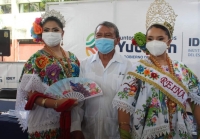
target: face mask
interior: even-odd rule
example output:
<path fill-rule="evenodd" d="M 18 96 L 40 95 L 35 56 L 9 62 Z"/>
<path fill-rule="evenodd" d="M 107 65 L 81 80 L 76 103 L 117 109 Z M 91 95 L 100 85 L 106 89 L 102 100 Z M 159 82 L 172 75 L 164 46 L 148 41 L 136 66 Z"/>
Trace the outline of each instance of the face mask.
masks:
<path fill-rule="evenodd" d="M 146 47 L 152 55 L 157 56 L 162 55 L 168 47 L 166 43 L 162 41 L 152 40 L 154 41 L 147 42 Z"/>
<path fill-rule="evenodd" d="M 95 40 L 95 44 L 99 52 L 101 52 L 103 54 L 107 54 L 113 50 L 114 48 L 114 39 L 102 38 L 97 39 Z"/>
<path fill-rule="evenodd" d="M 56 46 L 61 42 L 62 38 L 62 34 L 61 33 L 49 32 L 44 32 L 46 33 L 42 33 L 42 39 L 49 47 L 53 47 Z"/>

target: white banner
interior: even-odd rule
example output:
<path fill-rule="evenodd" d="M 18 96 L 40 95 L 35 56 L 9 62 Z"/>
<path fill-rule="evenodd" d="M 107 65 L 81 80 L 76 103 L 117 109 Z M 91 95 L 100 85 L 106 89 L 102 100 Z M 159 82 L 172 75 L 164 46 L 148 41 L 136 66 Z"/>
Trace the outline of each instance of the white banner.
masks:
<path fill-rule="evenodd" d="M 116 46 L 116 50 L 130 60 L 134 62 L 146 57 L 138 48 L 131 45 L 131 40 L 133 35 L 137 32 L 141 32 L 146 33 L 146 13 L 150 5 L 154 0 L 144 0 L 140 1 L 128 0 L 118 0 L 116 1 L 96 1 L 65 3 L 58 4 L 52 3 L 48 4 L 49 9 L 54 9 L 60 11 L 64 16 L 67 22 L 65 27 L 64 44 L 64 49 L 74 52 L 79 59 L 81 60 L 92 54 L 96 52 L 94 41 L 94 31 L 97 25 L 103 21 L 109 21 L 115 23 L 119 29 L 120 34 L 121 38 L 120 44 Z M 173 8 L 177 16 L 175 25 L 174 32 L 173 40 L 171 44 L 171 48 L 168 52 L 171 58 L 175 60 L 181 61 L 188 65 L 195 74 L 200 78 L 200 72 L 197 70 L 200 69 L 200 65 L 198 61 L 200 60 L 200 2 L 197 0 L 166 0 Z"/>
<path fill-rule="evenodd" d="M 0 65 L 1 72 L 0 73 L 0 89 L 3 88 L 17 88 L 19 83 L 19 79 L 21 75 L 22 69 L 24 65 L 24 63 L 20 62 L 1 62 Z"/>

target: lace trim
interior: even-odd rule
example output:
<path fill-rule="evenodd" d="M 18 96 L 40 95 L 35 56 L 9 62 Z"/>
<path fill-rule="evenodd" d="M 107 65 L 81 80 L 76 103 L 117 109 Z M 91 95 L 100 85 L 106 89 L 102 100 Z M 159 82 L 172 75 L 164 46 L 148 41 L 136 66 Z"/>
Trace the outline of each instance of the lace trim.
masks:
<path fill-rule="evenodd" d="M 194 93 L 189 93 L 189 98 L 191 98 L 191 101 L 195 103 L 194 104 L 200 105 L 200 96 L 198 96 Z"/>
<path fill-rule="evenodd" d="M 27 118 L 29 114 L 29 111 L 26 111 L 24 108 L 26 104 L 26 102 L 25 98 L 27 97 L 28 92 L 33 91 L 37 91 L 43 93 L 49 86 L 43 83 L 42 82 L 40 78 L 35 74 L 24 74 L 22 78 L 21 82 L 17 90 L 17 95 L 15 109 L 15 114 L 18 119 L 20 126 L 24 132 L 27 128 Z"/>
<path fill-rule="evenodd" d="M 188 133 L 191 137 L 192 135 L 192 126 L 193 124 L 192 123 L 188 123 L 187 126 L 187 128 L 185 124 L 183 124 L 177 123 L 177 130 L 181 132 L 182 133 Z"/>
<path fill-rule="evenodd" d="M 169 126 L 170 125 L 162 125 L 164 126 L 159 126 L 154 128 L 146 129 L 143 130 L 143 133 L 142 138 L 145 138 L 151 136 L 154 138 L 155 138 L 162 135 L 166 135 L 168 133 L 169 134 L 170 133 Z"/>
<path fill-rule="evenodd" d="M 133 126 L 131 137 L 132 136 L 133 139 L 141 139 L 141 137 L 135 129 Z"/>
<path fill-rule="evenodd" d="M 119 109 L 123 111 L 126 111 L 126 113 L 130 113 L 131 116 L 133 114 L 135 109 L 134 108 L 134 107 L 127 104 L 121 101 L 117 100 L 113 100 L 112 105 L 113 103 L 113 107 L 117 107 L 117 109 Z"/>

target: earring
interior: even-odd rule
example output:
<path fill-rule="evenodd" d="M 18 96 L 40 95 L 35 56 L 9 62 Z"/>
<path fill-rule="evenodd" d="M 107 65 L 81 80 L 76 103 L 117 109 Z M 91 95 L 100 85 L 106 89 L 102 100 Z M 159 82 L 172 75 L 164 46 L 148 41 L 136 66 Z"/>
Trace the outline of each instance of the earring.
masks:
<path fill-rule="evenodd" d="M 61 48 L 63 45 L 63 38 L 60 43 Z"/>

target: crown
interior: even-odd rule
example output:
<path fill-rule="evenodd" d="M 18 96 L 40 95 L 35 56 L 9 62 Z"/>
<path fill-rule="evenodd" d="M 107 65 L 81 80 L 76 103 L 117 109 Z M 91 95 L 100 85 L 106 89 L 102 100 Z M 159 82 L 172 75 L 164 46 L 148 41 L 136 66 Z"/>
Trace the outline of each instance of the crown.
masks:
<path fill-rule="evenodd" d="M 45 20 L 49 17 L 56 17 L 59 21 L 60 19 L 61 24 L 62 22 L 63 27 L 65 27 L 65 24 L 66 22 L 63 15 L 61 15 L 61 13 L 57 11 L 56 12 L 53 8 L 53 10 L 47 11 L 43 14 L 41 15 L 42 21 L 43 24 Z"/>
<path fill-rule="evenodd" d="M 163 26 L 167 28 L 171 36 L 172 37 L 174 29 L 175 21 L 177 16 L 172 8 L 169 4 L 164 1 L 166 0 L 155 0 L 150 6 L 147 12 L 146 19 L 146 29 L 148 30 L 149 27 L 155 24 L 158 24 Z"/>

